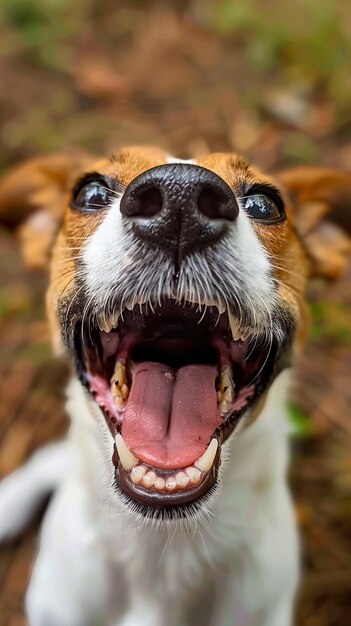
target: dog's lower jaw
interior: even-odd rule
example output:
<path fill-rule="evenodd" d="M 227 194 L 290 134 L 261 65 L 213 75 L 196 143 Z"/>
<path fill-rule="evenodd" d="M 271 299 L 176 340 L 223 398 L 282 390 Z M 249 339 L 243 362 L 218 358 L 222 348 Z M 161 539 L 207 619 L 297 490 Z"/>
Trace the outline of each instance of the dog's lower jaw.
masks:
<path fill-rule="evenodd" d="M 126 606 L 126 621 L 111 621 L 112 625 L 173 626 L 169 610 L 175 606 L 186 613 L 190 603 L 197 620 L 189 622 L 192 626 L 198 623 L 220 626 L 227 624 L 230 616 L 236 615 L 238 623 L 263 626 L 289 626 L 293 598 L 297 580 L 297 542 L 292 510 L 285 482 L 285 474 L 288 457 L 284 406 L 288 376 L 285 371 L 274 381 L 262 414 L 247 430 L 243 422 L 239 434 L 229 439 L 223 446 L 218 490 L 202 516 L 174 522 L 156 522 L 137 516 L 115 491 L 111 458 L 111 438 L 98 410 L 94 413 L 91 400 L 78 382 L 74 380 L 69 386 L 67 408 L 72 420 L 70 435 L 77 449 L 79 482 L 86 494 L 92 519 L 88 524 L 96 525 L 101 533 L 101 547 L 106 553 L 106 560 L 112 587 L 119 586 L 121 581 L 129 589 L 130 605 Z M 212 607 L 206 609 L 206 618 L 195 600 L 205 588 Z M 174 615 L 174 625 L 179 616 Z"/>

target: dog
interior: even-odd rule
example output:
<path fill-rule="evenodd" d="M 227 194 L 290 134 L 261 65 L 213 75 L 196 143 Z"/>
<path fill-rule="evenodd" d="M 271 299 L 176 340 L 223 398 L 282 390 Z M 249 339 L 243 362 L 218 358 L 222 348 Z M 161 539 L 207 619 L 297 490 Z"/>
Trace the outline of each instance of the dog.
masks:
<path fill-rule="evenodd" d="M 46 494 L 54 492 L 43 522 L 38 553 L 26 597 L 26 609 L 30 626 L 291 626 L 294 600 L 299 577 L 299 543 L 292 503 L 286 481 L 288 462 L 288 430 L 285 407 L 292 365 L 303 346 L 309 326 L 304 292 L 310 277 L 337 278 L 345 264 L 351 243 L 345 230 L 351 198 L 351 174 L 323 168 L 304 167 L 267 177 L 236 154 L 215 153 L 190 161 L 178 160 L 151 146 L 121 149 L 106 160 L 76 152 L 35 159 L 11 171 L 0 184 L 0 214 L 2 222 L 16 230 L 27 265 L 49 270 L 47 308 L 55 353 L 69 355 L 74 368 L 67 390 L 67 411 L 71 420 L 67 439 L 38 450 L 27 463 L 0 484 L 0 537 L 3 541 L 21 532 Z"/>

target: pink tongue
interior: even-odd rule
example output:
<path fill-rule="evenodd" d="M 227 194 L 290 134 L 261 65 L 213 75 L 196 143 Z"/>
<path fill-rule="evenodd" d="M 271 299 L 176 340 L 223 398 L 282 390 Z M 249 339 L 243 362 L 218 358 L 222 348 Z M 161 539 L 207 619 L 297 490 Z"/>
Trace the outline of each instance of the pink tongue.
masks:
<path fill-rule="evenodd" d="M 183 468 L 193 464 L 205 451 L 212 434 L 220 422 L 215 385 L 217 367 L 209 365 L 187 365 L 176 370 L 161 363 L 144 362 L 136 365 L 133 371 L 133 382 L 122 424 L 122 434 L 128 446 L 135 456 L 150 465 L 162 469 L 174 469 Z"/>

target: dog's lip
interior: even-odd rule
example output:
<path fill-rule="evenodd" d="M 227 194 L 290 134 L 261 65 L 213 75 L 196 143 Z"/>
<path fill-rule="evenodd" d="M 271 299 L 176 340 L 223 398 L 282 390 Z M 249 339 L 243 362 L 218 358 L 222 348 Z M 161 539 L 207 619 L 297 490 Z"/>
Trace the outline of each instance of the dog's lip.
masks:
<path fill-rule="evenodd" d="M 211 468 L 206 474 L 201 483 L 189 488 L 168 493 L 149 489 L 133 483 L 128 472 L 118 462 L 115 472 L 116 483 L 123 493 L 129 497 L 135 502 L 143 507 L 160 508 L 170 508 L 181 507 L 185 505 L 201 499 L 209 490 L 215 486 L 217 479 L 218 471 L 220 463 L 220 451 L 219 451 Z"/>

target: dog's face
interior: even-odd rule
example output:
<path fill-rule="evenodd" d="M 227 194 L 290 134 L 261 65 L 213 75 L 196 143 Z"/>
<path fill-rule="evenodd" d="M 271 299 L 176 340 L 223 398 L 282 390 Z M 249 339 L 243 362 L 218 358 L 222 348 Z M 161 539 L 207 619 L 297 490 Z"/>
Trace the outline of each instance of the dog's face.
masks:
<path fill-rule="evenodd" d="M 284 186 L 257 171 L 242 158 L 228 154 L 213 154 L 192 162 L 172 161 L 158 149 L 132 148 L 117 152 L 111 159 L 84 164 L 65 199 L 63 217 L 53 249 L 48 305 L 53 332 L 72 354 L 80 380 L 88 392 L 91 406 L 111 432 L 111 462 L 115 467 L 116 486 L 135 506 L 174 509 L 195 502 L 199 505 L 216 486 L 222 443 L 231 437 L 239 422 L 248 423 L 258 418 L 270 385 L 281 370 L 289 365 L 306 332 L 304 289 L 313 265 L 311 252 L 297 227 L 296 210 Z"/>

